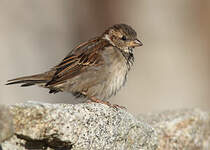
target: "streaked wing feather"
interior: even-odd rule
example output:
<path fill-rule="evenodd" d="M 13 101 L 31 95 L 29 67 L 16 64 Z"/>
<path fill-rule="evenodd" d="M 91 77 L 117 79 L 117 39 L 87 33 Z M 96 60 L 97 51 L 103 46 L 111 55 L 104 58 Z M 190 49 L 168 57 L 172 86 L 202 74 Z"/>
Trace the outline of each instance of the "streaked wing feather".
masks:
<path fill-rule="evenodd" d="M 50 81 L 45 85 L 48 86 L 54 86 L 63 83 L 67 80 L 72 78 L 76 76 L 87 69 L 91 66 L 97 66 L 102 59 L 99 53 L 99 51 L 103 49 L 103 47 L 107 45 L 109 43 L 108 42 L 100 40 L 97 38 L 86 42 L 85 42 L 76 47 L 72 52 L 67 55 L 59 65 L 55 66 L 56 71 L 51 81 Z"/>

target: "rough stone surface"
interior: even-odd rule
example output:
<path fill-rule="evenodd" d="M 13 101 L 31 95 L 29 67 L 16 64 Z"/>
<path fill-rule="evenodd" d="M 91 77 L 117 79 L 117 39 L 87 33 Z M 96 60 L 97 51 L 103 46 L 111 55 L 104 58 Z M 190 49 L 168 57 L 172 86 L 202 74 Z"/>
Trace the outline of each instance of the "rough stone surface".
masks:
<path fill-rule="evenodd" d="M 13 118 L 15 134 L 9 139 L 3 142 L 2 145 L 3 150 L 27 150 L 34 149 L 39 150 L 43 149 L 50 150 L 126 150 L 210 150 L 210 114 L 198 109 L 193 109 L 172 111 L 168 111 L 161 113 L 149 114 L 145 114 L 135 117 L 123 109 L 114 109 L 102 104 L 90 103 L 92 104 L 79 104 L 75 105 L 65 104 L 51 104 L 43 103 L 30 102 L 16 105 L 10 107 L 10 111 L 13 115 Z"/>
<path fill-rule="evenodd" d="M 154 114 L 140 115 L 137 117 L 141 122 L 145 122 L 149 124 L 153 127 L 154 127 L 159 139 L 158 146 L 157 150 L 210 150 L 210 114 L 199 109 L 183 109 L 185 110 L 167 111 L 163 112 Z"/>
<path fill-rule="evenodd" d="M 74 105 L 64 104 L 26 103 L 13 106 L 10 108 L 11 112 L 14 116 L 15 132 L 16 134 L 9 140 L 1 144 L 4 150 L 18 149 L 22 150 L 29 149 L 59 149 L 66 150 L 70 149 L 75 150 L 85 150 L 89 149 L 98 150 L 107 149 L 116 150 L 139 149 L 146 150 L 144 149 L 155 150 L 157 146 L 157 141 L 154 129 L 146 123 L 141 123 L 132 115 L 125 110 L 111 108 L 105 105 L 93 103 L 91 104 L 80 104 Z"/>
<path fill-rule="evenodd" d="M 0 105 L 0 143 L 7 139 L 11 136 L 12 136 L 13 132 L 12 116 L 11 115 L 8 108 L 6 106 Z"/>

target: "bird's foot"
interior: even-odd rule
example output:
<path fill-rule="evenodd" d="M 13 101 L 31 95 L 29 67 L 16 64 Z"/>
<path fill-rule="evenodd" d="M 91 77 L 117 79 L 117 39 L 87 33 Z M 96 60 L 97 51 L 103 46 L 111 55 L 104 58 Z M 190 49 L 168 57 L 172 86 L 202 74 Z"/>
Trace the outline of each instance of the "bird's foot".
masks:
<path fill-rule="evenodd" d="M 114 108 L 127 109 L 125 106 L 121 106 L 117 104 L 113 104 L 112 107 Z"/>
<path fill-rule="evenodd" d="M 94 97 L 91 97 L 89 102 L 92 102 L 104 104 L 113 108 L 118 109 L 118 108 L 122 109 L 126 109 L 126 107 L 115 104 L 112 105 L 110 102 L 101 100 Z"/>

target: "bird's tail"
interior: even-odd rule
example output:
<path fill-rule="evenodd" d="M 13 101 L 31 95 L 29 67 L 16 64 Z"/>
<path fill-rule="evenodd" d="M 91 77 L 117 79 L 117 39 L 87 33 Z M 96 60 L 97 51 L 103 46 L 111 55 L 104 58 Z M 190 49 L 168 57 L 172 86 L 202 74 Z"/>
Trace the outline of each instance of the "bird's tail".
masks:
<path fill-rule="evenodd" d="M 48 77 L 44 74 L 36 74 L 38 75 L 26 76 L 22 77 L 13 79 L 7 81 L 6 85 L 17 84 L 21 84 L 21 87 L 23 87 L 35 85 L 44 85 L 49 81 Z"/>

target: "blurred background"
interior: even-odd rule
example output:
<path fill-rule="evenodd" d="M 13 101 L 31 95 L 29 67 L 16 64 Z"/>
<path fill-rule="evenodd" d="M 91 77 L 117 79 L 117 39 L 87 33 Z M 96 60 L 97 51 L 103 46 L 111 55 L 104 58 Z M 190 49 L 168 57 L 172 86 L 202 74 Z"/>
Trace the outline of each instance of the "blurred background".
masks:
<path fill-rule="evenodd" d="M 209 110 L 210 106 L 210 0 L 178 0 L 174 1 L 164 0 L 114 0 L 99 1 L 97 0 L 79 0 L 75 1 L 57 0 L 15 0 L 11 1 L 5 0 L 0 0 L 0 64 L 1 70 L 0 79 L 0 103 L 7 104 L 13 104 L 30 100 L 54 103 L 77 103 L 70 93 L 48 94 L 48 90 L 36 87 L 20 88 L 16 85 L 12 86 L 5 86 L 6 80 L 25 75 L 29 75 L 43 72 L 54 66 L 61 61 L 68 52 L 79 43 L 93 37 L 101 34 L 107 27 L 117 23 L 125 23 L 130 25 L 137 31 L 139 38 L 144 44 L 142 47 L 135 49 L 135 64 L 129 75 L 127 84 L 118 94 L 110 99 L 111 103 L 115 103 L 127 107 L 129 111 L 135 113 L 154 112 L 169 109 L 189 108 L 196 107 Z"/>

